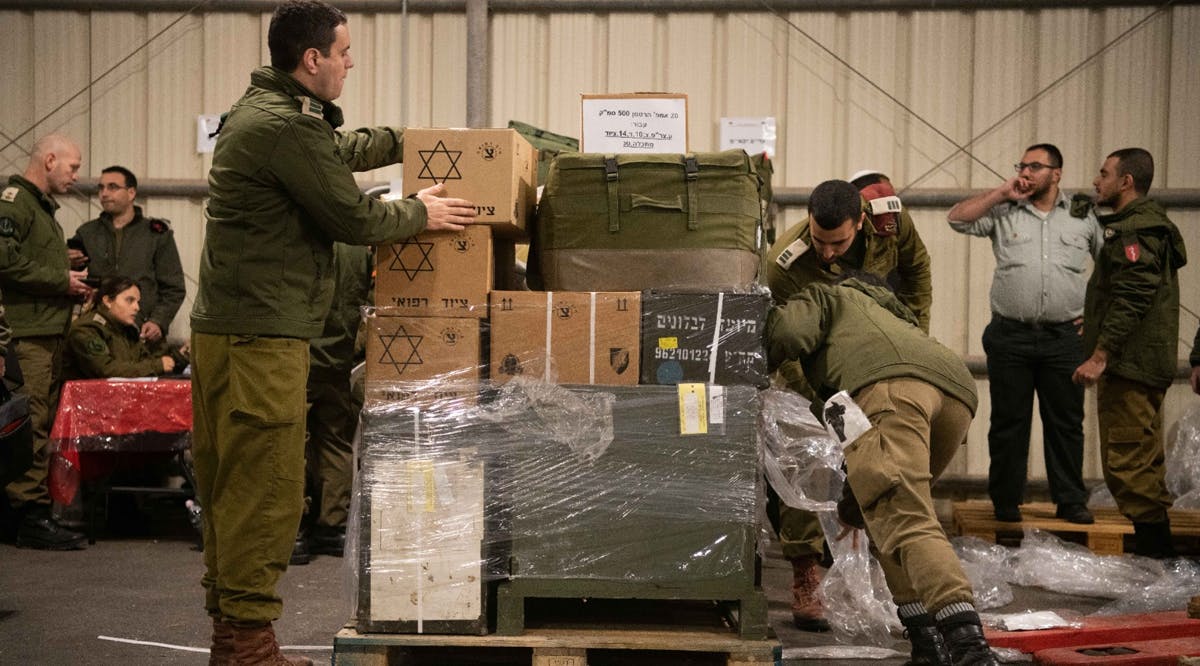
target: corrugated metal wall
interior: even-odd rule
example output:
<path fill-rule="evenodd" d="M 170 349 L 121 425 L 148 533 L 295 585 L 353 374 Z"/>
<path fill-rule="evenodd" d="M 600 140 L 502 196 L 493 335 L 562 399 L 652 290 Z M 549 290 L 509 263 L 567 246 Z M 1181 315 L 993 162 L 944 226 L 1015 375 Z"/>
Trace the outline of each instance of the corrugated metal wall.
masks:
<path fill-rule="evenodd" d="M 1009 172 L 1025 145 L 1044 140 L 1059 144 L 1066 158 L 1062 184 L 1069 189 L 1087 189 L 1104 155 L 1128 144 L 1149 148 L 1159 164 L 1155 187 L 1200 188 L 1200 54 L 1200 6 L 1043 10 L 676 14 L 504 13 L 491 16 L 491 124 L 518 118 L 570 136 L 579 134 L 579 93 L 659 90 L 689 94 L 689 134 L 695 151 L 716 147 L 719 117 L 773 115 L 779 123 L 776 187 L 804 187 L 866 167 L 885 169 L 897 184 L 917 188 L 990 187 Z M 204 179 L 210 159 L 195 152 L 196 114 L 223 112 L 239 96 L 253 67 L 267 62 L 265 14 L 0 11 L 0 37 L 10 55 L 4 74 L 5 104 L 0 105 L 0 164 L 5 172 L 21 171 L 34 138 L 51 130 L 63 130 L 83 143 L 85 173 L 95 176 L 110 163 L 123 163 L 144 178 Z M 350 24 L 356 64 L 341 99 L 348 125 L 463 126 L 466 114 L 466 22 L 462 14 L 352 14 Z M 935 302 L 931 332 L 953 348 L 979 356 L 993 262 L 988 242 L 956 235 L 945 226 L 945 210 L 921 209 L 913 214 L 933 258 Z M 160 198 L 142 202 L 151 214 L 172 219 L 192 292 L 203 236 L 201 200 Z M 967 454 L 956 459 L 954 473 L 986 474 L 986 418 L 977 418 Z M 59 218 L 68 232 L 98 213 L 98 205 L 81 197 L 64 197 Z M 1172 212 L 1194 252 L 1200 254 L 1200 210 Z M 1185 307 L 1200 312 L 1200 267 L 1183 270 Z M 1168 422 L 1198 400 L 1178 386 L 1169 396 Z M 1093 418 L 1089 420 L 1088 476 L 1099 477 Z M 1180 354 L 1186 355 L 1197 319 L 1184 313 Z M 398 167 L 364 175 L 371 182 L 399 178 Z M 186 334 L 190 297 L 171 331 Z M 889 98 L 850 69 L 854 68 L 895 98 Z M 1040 447 L 1034 444 L 1033 466 L 1042 470 Z"/>

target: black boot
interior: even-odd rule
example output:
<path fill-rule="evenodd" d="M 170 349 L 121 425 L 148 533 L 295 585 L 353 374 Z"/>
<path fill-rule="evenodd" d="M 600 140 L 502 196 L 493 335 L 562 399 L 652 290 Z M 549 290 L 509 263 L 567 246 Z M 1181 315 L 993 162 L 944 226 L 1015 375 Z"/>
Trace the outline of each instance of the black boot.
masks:
<path fill-rule="evenodd" d="M 309 549 L 313 554 L 328 555 L 339 557 L 343 556 L 346 539 L 346 525 L 330 526 L 315 524 L 309 532 Z"/>
<path fill-rule="evenodd" d="M 1134 522 L 1135 535 L 1135 554 L 1152 558 L 1165 559 L 1175 557 L 1169 521 L 1146 523 Z"/>
<path fill-rule="evenodd" d="M 945 641 L 950 654 L 952 666 L 998 666 L 998 661 L 992 653 L 984 635 L 980 619 L 976 611 L 967 611 L 954 614 L 937 621 L 937 627 Z"/>
<path fill-rule="evenodd" d="M 86 548 L 86 537 L 81 533 L 65 528 L 52 518 L 49 507 L 36 506 L 28 508 L 20 523 L 16 538 L 17 547 L 47 550 L 74 550 Z"/>
<path fill-rule="evenodd" d="M 911 659 L 905 666 L 949 666 L 953 663 L 946 644 L 932 616 L 927 613 L 907 618 L 900 618 L 901 622 L 905 628 L 904 635 L 912 644 Z"/>
<path fill-rule="evenodd" d="M 311 560 L 311 555 L 306 534 L 301 530 L 297 535 L 289 561 L 289 565 L 307 565 Z"/>

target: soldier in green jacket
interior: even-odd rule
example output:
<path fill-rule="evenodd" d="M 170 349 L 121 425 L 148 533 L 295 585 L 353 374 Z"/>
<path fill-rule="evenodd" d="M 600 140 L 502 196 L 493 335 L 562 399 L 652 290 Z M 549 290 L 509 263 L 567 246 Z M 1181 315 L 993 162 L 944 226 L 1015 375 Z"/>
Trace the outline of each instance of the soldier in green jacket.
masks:
<path fill-rule="evenodd" d="M 88 266 L 90 277 L 97 278 L 120 275 L 133 278 L 139 286 L 142 304 L 136 320 L 140 336 L 148 342 L 161 347 L 169 327 L 186 296 L 185 278 L 173 233 L 167 220 L 144 216 L 141 207 L 134 204 L 137 194 L 137 177 L 123 166 L 109 166 L 102 170 L 99 181 L 100 199 L 103 210 L 99 217 L 81 225 L 74 237 L 87 253 L 77 249 L 68 250 L 74 267 Z"/>
<path fill-rule="evenodd" d="M 64 379 L 94 379 L 118 377 L 153 377 L 176 372 L 178 353 L 158 355 L 154 353 L 142 338 L 136 325 L 137 315 L 140 310 L 140 289 L 132 279 L 124 276 L 106 277 L 97 291 L 95 309 L 82 315 L 72 325 L 67 337 L 64 367 Z"/>
<path fill-rule="evenodd" d="M 769 367 L 776 368 L 787 361 L 799 361 L 816 394 L 816 404 L 843 390 L 854 400 L 850 403 L 826 402 L 822 416 L 844 445 L 847 479 L 913 647 L 913 664 L 996 664 L 984 637 L 970 584 L 935 514 L 930 488 L 964 442 L 977 404 L 975 381 L 959 356 L 919 330 L 916 318 L 887 289 L 850 278 L 836 285 L 815 283 L 769 313 L 765 336 Z M 860 431 L 851 431 L 851 409 L 864 419 Z"/>
<path fill-rule="evenodd" d="M 928 331 L 932 292 L 929 257 L 907 211 L 902 209 L 887 178 L 877 172 L 856 173 L 855 183 L 836 180 L 827 181 L 815 187 L 809 202 L 809 217 L 780 237 L 766 256 L 765 280 L 776 303 L 783 303 L 811 283 L 831 283 L 850 271 L 872 274 L 888 282 L 905 305 L 916 314 L 922 330 Z M 816 514 L 778 504 L 778 529 L 784 555 L 793 566 L 793 622 L 801 630 L 822 631 L 829 629 L 816 589 L 820 581 L 817 567 L 824 549 L 824 537 Z M 785 363 L 779 372 L 790 388 L 809 398 L 813 396 L 797 363 Z M 872 204 L 877 200 L 883 205 L 877 216 Z"/>
<path fill-rule="evenodd" d="M 843 216 L 843 211 L 814 210 L 811 201 L 817 194 L 816 187 L 810 200 L 809 217 L 787 231 L 770 249 L 767 255 L 766 281 L 776 302 L 782 303 L 803 288 L 815 282 L 830 283 L 847 271 L 863 272 L 884 278 L 903 304 L 917 315 L 921 328 L 928 331 L 932 299 L 930 258 L 906 208 L 896 212 L 881 211 L 876 215 L 871 203 L 877 199 L 897 199 L 886 176 L 871 171 L 855 179 L 858 208 L 853 215 Z M 826 181 L 817 188 L 828 188 L 843 181 Z M 837 186 L 844 196 L 849 196 L 849 188 Z"/>
<path fill-rule="evenodd" d="M 62 349 L 74 302 L 86 298 L 91 290 L 82 281 L 87 272 L 69 270 L 64 233 L 55 216 L 58 205 L 53 195 L 65 194 L 76 180 L 82 157 L 78 145 L 63 135 L 51 134 L 36 141 L 25 174 L 11 176 L 0 194 L 0 288 L 4 292 L 8 318 L 25 384 L 17 391 L 28 396 L 33 436 L 32 465 L 23 475 L 6 486 L 9 503 L 21 515 L 17 535 L 17 546 L 59 550 L 84 548 L 84 535 L 59 525 L 50 515 L 50 499 L 47 487 L 49 433 L 61 387 Z"/>
<path fill-rule="evenodd" d="M 321 335 L 331 302 L 333 241 L 362 245 L 398 242 L 424 230 L 459 229 L 474 220 L 474 205 L 466 200 L 441 197 L 444 185 L 427 188 L 408 200 L 382 202 L 363 195 L 351 173 L 397 163 L 402 157 L 403 130 L 383 127 L 338 133 L 343 113 L 331 101 L 339 97 L 352 60 L 345 14 L 321 1 L 296 1 L 283 2 L 274 12 L 267 33 L 272 65 L 255 69 L 243 97 L 229 111 L 221 127 L 209 176 L 210 198 L 206 207 L 206 239 L 200 262 L 199 287 L 192 314 L 194 457 L 199 497 L 204 510 L 205 607 L 213 622 L 212 663 L 312 663 L 302 658 L 289 661 L 280 654 L 272 625 L 283 609 L 275 584 L 289 562 L 302 513 L 304 482 L 305 391 L 309 362 L 309 339 Z"/>
<path fill-rule="evenodd" d="M 1160 205 L 1146 197 L 1155 173 L 1151 154 L 1140 148 L 1126 148 L 1109 154 L 1094 182 L 1098 205 L 1111 207 L 1115 212 L 1097 217 L 1104 230 L 1104 244 L 1087 287 L 1084 314 L 1084 349 L 1089 356 L 1074 373 L 1076 383 L 1097 386 L 1097 405 L 1104 476 L 1121 512 L 1135 524 L 1135 553 L 1152 557 L 1174 556 L 1168 513 L 1172 501 L 1165 484 L 1162 405 L 1166 390 L 1176 374 L 1179 315 L 1179 270 L 1188 262 L 1183 238 Z"/>

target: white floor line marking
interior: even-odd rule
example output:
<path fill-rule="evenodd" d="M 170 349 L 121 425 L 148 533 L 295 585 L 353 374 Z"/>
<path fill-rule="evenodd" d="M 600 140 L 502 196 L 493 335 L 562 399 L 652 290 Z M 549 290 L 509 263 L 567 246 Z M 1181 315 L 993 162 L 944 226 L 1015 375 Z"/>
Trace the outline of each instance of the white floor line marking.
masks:
<path fill-rule="evenodd" d="M 184 651 L 204 653 L 209 653 L 209 648 L 200 648 L 163 643 L 159 642 L 145 641 L 100 635 L 97 639 L 130 644 L 152 646 Z"/>
<path fill-rule="evenodd" d="M 176 650 L 183 651 L 203 653 L 209 653 L 209 649 L 178 645 L 159 642 L 147 641 L 99 635 L 97 639 L 129 644 L 159 647 Z M 317 651 L 330 651 L 334 648 L 328 645 L 284 645 L 279 648 L 285 651 L 302 651 L 306 652 Z"/>

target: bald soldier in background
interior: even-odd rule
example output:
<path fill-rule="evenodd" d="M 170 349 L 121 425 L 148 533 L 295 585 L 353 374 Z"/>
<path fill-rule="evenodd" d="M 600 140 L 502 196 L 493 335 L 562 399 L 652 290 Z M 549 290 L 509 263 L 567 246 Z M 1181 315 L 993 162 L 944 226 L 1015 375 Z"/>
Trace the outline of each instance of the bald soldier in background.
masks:
<path fill-rule="evenodd" d="M 51 517 L 48 488 L 49 434 L 61 387 L 63 352 L 73 304 L 86 299 L 92 290 L 83 282 L 87 272 L 70 270 L 63 229 L 54 217 L 59 205 L 53 196 L 66 194 L 76 181 L 82 158 L 78 144 L 65 136 L 53 133 L 36 141 L 25 174 L 11 176 L 0 195 L 0 280 L 17 357 L 25 382 L 17 391 L 28 396 L 33 434 L 32 467 L 6 487 L 9 503 L 18 515 L 17 546 L 53 550 L 83 549 L 85 536 L 61 525 Z"/>
<path fill-rule="evenodd" d="M 821 183 L 813 191 L 808 205 L 809 217 L 785 233 L 768 251 L 765 270 L 766 282 L 776 303 L 780 305 L 812 283 L 834 283 L 848 272 L 865 272 L 887 282 L 904 305 L 915 314 L 922 330 L 928 331 L 932 292 L 929 257 L 910 216 L 903 209 L 887 177 L 877 171 L 855 173 L 855 184 L 835 179 Z M 817 590 L 820 580 L 819 563 L 823 555 L 824 537 L 816 514 L 783 505 L 771 492 L 772 509 L 778 504 L 777 528 L 785 557 L 793 567 L 793 621 L 797 628 L 810 631 L 829 630 Z M 782 363 L 780 375 L 791 389 L 810 399 L 814 397 L 798 363 Z M 768 513 L 776 519 L 776 510 Z"/>

